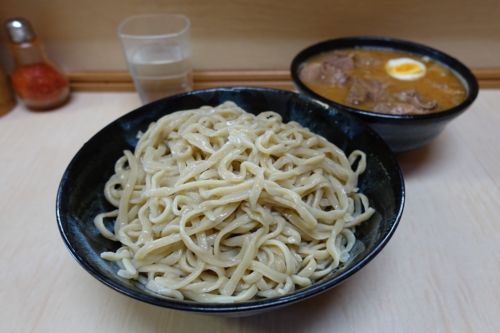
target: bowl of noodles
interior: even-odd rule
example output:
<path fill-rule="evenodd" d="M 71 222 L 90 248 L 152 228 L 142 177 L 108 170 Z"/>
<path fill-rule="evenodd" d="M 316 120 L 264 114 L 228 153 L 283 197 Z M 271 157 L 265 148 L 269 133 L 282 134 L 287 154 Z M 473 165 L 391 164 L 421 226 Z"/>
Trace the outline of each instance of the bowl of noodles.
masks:
<path fill-rule="evenodd" d="M 408 41 L 383 37 L 361 37 L 340 38 L 324 41 L 305 48 L 296 55 L 291 64 L 291 76 L 297 90 L 342 110 L 353 114 L 371 126 L 388 144 L 395 153 L 408 151 L 427 145 L 440 134 L 448 123 L 466 111 L 476 99 L 479 89 L 477 80 L 471 71 L 463 63 L 449 55 L 427 46 Z"/>
<path fill-rule="evenodd" d="M 382 250 L 394 233 L 402 215 L 405 195 L 403 178 L 397 162 L 389 147 L 372 129 L 351 115 L 304 95 L 292 92 L 263 88 L 233 87 L 193 91 L 150 103 L 119 118 L 94 135 L 76 154 L 64 173 L 57 194 L 56 215 L 62 238 L 70 253 L 84 269 L 107 286 L 136 300 L 171 309 L 206 314 L 229 316 L 252 315 L 286 306 L 321 293 L 341 283 L 365 266 Z"/>

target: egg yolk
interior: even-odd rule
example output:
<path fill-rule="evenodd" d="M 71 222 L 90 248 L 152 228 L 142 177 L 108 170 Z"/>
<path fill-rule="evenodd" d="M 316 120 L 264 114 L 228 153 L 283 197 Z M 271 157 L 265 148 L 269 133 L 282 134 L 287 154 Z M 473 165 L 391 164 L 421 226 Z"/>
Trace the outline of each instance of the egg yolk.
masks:
<path fill-rule="evenodd" d="M 398 65 L 391 68 L 390 67 L 391 72 L 401 74 L 416 74 L 422 72 L 422 70 L 420 66 L 416 64 L 410 63 L 403 63 L 405 64 Z"/>

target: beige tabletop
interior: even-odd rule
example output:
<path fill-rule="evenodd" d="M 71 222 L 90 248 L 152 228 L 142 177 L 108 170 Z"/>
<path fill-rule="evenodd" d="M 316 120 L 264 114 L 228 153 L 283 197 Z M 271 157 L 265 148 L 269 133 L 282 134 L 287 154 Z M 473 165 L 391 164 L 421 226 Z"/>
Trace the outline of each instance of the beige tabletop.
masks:
<path fill-rule="evenodd" d="M 246 332 L 495 332 L 500 332 L 500 90 L 481 90 L 477 101 L 467 112 L 451 123 L 435 141 L 427 146 L 398 156 L 407 187 L 406 207 L 399 226 L 390 242 L 374 260 L 343 284 L 316 297 L 274 312 L 243 318 L 223 318 L 197 315 L 160 308 L 128 298 L 107 287 L 91 276 L 71 257 L 60 236 L 55 217 L 55 198 L 60 179 L 71 159 L 86 140 L 111 121 L 139 106 L 139 99 L 135 93 L 74 93 L 69 104 L 55 111 L 42 113 L 28 111 L 20 105 L 0 119 L 0 183 L 2 194 L 0 206 L 0 332 Z"/>

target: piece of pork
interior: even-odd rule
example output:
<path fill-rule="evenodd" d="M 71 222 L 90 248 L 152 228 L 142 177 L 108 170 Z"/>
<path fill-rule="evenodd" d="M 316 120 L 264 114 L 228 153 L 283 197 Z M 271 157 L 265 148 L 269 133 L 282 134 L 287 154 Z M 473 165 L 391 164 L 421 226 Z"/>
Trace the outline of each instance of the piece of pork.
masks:
<path fill-rule="evenodd" d="M 409 90 L 394 94 L 395 97 L 401 101 L 408 103 L 414 106 L 418 109 L 427 111 L 435 109 L 439 104 L 434 100 L 428 100 L 421 95 L 413 89 Z"/>
<path fill-rule="evenodd" d="M 365 101 L 372 101 L 376 102 L 381 100 L 386 97 L 386 91 L 385 91 L 389 84 L 374 79 L 366 80 L 362 79 L 358 77 L 353 77 L 351 81 L 351 86 L 347 98 L 347 103 L 355 105 L 359 105 Z"/>
<path fill-rule="evenodd" d="M 318 82 L 321 74 L 321 68 L 322 64 L 320 63 L 309 63 L 302 67 L 302 68 L 299 73 L 299 77 L 301 81 L 308 83 L 314 83 Z"/>
<path fill-rule="evenodd" d="M 321 67 L 321 74 L 320 78 L 321 82 L 333 86 L 342 86 L 346 83 L 350 76 L 342 69 L 334 66 L 326 62 L 324 62 Z"/>
<path fill-rule="evenodd" d="M 345 72 L 350 71 L 354 69 L 354 53 L 350 53 L 341 51 L 336 51 L 325 57 L 324 62 L 324 63 L 328 64 Z"/>
<path fill-rule="evenodd" d="M 366 87 L 369 99 L 376 102 L 386 97 L 386 89 L 389 85 L 389 83 L 384 82 L 373 79 L 369 80 L 363 80 L 363 83 Z"/>
<path fill-rule="evenodd" d="M 362 103 L 367 99 L 368 95 L 367 90 L 365 86 L 362 82 L 363 80 L 357 77 L 353 77 L 351 81 L 351 84 L 349 92 L 347 98 L 347 103 L 350 104 L 354 105 L 358 105 Z"/>
<path fill-rule="evenodd" d="M 354 68 L 354 54 L 343 52 L 334 52 L 326 57 L 321 63 L 310 63 L 305 65 L 300 71 L 299 76 L 302 81 L 308 83 L 318 83 L 333 86 L 341 86 L 345 85 L 349 78 L 348 72 Z"/>
<path fill-rule="evenodd" d="M 331 64 L 325 62 L 321 63 L 314 63 L 308 64 L 302 68 L 299 74 L 300 79 L 304 82 L 309 83 L 315 83 L 326 84 L 332 86 L 342 86 L 346 83 L 349 78 L 348 74 L 341 69 L 331 65 Z"/>

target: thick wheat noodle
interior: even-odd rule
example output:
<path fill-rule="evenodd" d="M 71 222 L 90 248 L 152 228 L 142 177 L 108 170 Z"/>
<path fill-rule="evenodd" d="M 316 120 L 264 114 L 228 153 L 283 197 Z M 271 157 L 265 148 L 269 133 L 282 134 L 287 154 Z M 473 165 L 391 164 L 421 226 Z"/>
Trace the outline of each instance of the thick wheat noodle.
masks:
<path fill-rule="evenodd" d="M 358 177 L 366 168 L 365 153 L 355 150 L 348 158 L 338 147 L 295 122 L 284 124 L 279 114 L 268 111 L 255 116 L 244 111 L 231 101 L 217 106 L 177 112 L 163 117 L 151 125 L 140 137 L 134 153 L 126 150 L 115 166 L 115 173 L 105 185 L 105 197 L 117 210 L 100 214 L 95 219 L 95 225 L 104 237 L 121 242 L 122 246 L 115 252 L 103 252 L 100 257 L 119 263 L 118 275 L 127 279 L 136 279 L 154 292 L 177 299 L 189 299 L 202 302 L 240 302 L 255 298 L 277 297 L 309 285 L 347 263 L 356 240 L 352 229 L 374 214 L 367 198 L 356 189 Z M 114 231 L 109 227 L 114 219 Z"/>

